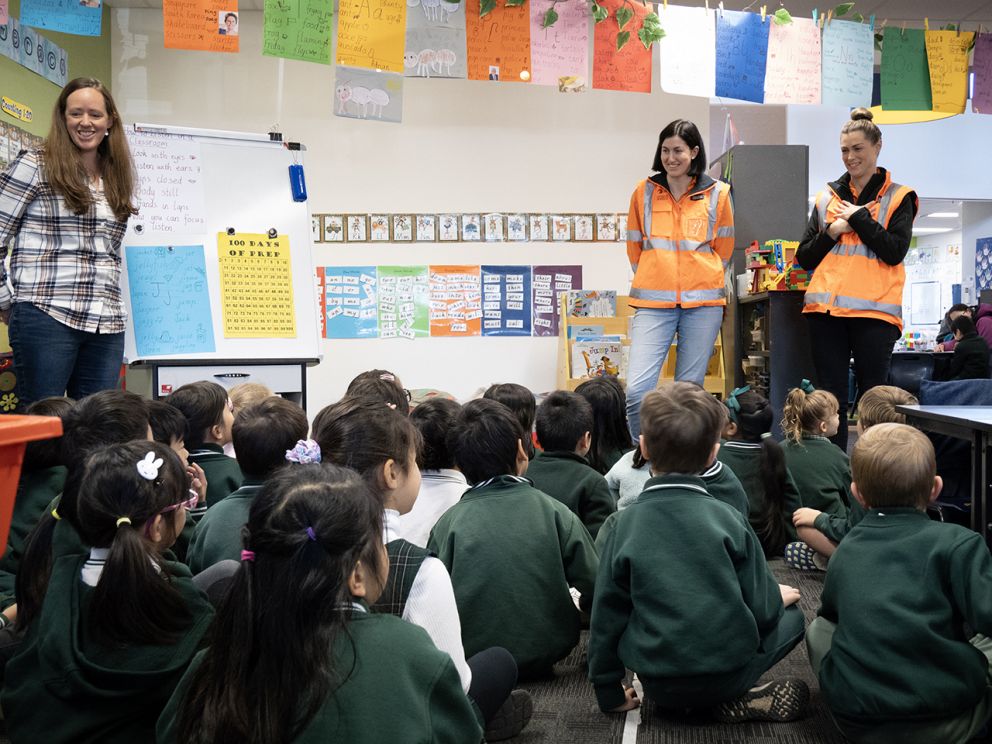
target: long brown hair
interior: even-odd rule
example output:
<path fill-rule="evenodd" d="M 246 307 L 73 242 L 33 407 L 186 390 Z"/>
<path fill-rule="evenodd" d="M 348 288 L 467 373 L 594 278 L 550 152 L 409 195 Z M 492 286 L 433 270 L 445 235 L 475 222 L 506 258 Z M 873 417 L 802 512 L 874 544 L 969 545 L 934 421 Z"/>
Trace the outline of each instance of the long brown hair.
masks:
<path fill-rule="evenodd" d="M 138 211 L 133 200 L 137 179 L 122 121 L 109 90 L 98 80 L 93 78 L 75 78 L 64 87 L 55 104 L 50 131 L 44 143 L 43 171 L 46 179 L 56 193 L 63 197 L 68 208 L 77 215 L 85 214 L 93 205 L 93 198 L 87 184 L 87 178 L 78 151 L 70 136 L 65 123 L 67 100 L 72 93 L 84 88 L 93 88 L 102 94 L 109 119 L 108 134 L 98 146 L 99 165 L 106 199 L 116 218 L 122 222 Z"/>

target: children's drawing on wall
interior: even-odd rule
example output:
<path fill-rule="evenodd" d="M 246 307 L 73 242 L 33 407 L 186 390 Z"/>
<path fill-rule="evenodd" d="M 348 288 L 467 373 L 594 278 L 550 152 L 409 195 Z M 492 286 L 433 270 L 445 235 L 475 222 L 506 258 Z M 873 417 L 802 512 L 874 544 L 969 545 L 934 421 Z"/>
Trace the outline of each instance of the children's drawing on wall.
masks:
<path fill-rule="evenodd" d="M 347 218 L 347 238 L 348 242 L 363 242 L 367 241 L 367 215 L 349 215 Z"/>
<path fill-rule="evenodd" d="M 434 242 L 436 239 L 436 219 L 434 215 L 418 215 L 416 223 L 416 240 L 422 242 Z"/>
<path fill-rule="evenodd" d="M 617 215 L 617 240 L 620 242 L 625 242 L 627 238 L 627 215 Z"/>
<path fill-rule="evenodd" d="M 573 75 L 563 76 L 558 78 L 558 91 L 564 93 L 582 93 L 587 91 L 585 78 Z"/>
<path fill-rule="evenodd" d="M 374 214 L 370 216 L 370 238 L 371 242 L 389 242 L 390 238 L 389 229 L 389 219 L 388 215 Z"/>
<path fill-rule="evenodd" d="M 439 237 L 439 241 L 456 241 L 459 239 L 458 216 L 453 214 L 442 214 L 438 215 Z"/>
<path fill-rule="evenodd" d="M 466 214 L 462 216 L 462 240 L 467 242 L 470 241 L 479 241 L 481 238 L 481 216 L 478 214 Z"/>
<path fill-rule="evenodd" d="M 341 215 L 324 215 L 324 242 L 344 242 L 344 217 Z"/>
<path fill-rule="evenodd" d="M 522 214 L 507 214 L 507 240 L 514 242 L 523 242 L 527 240 L 526 223 L 526 216 Z"/>
<path fill-rule="evenodd" d="M 976 267 L 975 278 L 977 291 L 992 289 L 992 237 L 984 237 L 976 240 Z"/>
<path fill-rule="evenodd" d="M 608 214 L 596 214 L 596 241 L 617 241 L 617 224 L 616 215 Z"/>
<path fill-rule="evenodd" d="M 393 215 L 393 241 L 411 241 L 413 237 L 413 219 L 412 215 Z"/>
<path fill-rule="evenodd" d="M 404 63 L 406 77 L 435 77 L 463 79 L 467 77 L 465 14 L 462 1 L 450 2 L 446 0 L 406 0 L 408 6 Z"/>
<path fill-rule="evenodd" d="M 574 218 L 574 240 L 581 242 L 591 242 L 593 239 L 593 219 L 591 215 L 576 215 Z"/>
<path fill-rule="evenodd" d="M 549 233 L 548 230 L 548 216 L 541 214 L 531 214 L 529 220 L 529 233 L 531 242 L 543 242 L 548 240 Z"/>
<path fill-rule="evenodd" d="M 322 238 L 321 223 L 321 218 L 318 214 L 311 217 L 312 237 L 312 242 L 321 242 Z"/>
<path fill-rule="evenodd" d="M 572 218 L 567 215 L 554 215 L 551 217 L 552 229 L 552 240 L 557 241 L 569 241 L 571 237 Z"/>
<path fill-rule="evenodd" d="M 502 241 L 504 238 L 503 223 L 503 218 L 501 214 L 495 213 L 485 214 L 485 239 L 488 241 Z"/>
<path fill-rule="evenodd" d="M 402 75 L 348 67 L 338 65 L 336 69 L 336 80 L 334 110 L 335 115 L 340 117 L 373 120 L 395 123 L 402 122 Z"/>

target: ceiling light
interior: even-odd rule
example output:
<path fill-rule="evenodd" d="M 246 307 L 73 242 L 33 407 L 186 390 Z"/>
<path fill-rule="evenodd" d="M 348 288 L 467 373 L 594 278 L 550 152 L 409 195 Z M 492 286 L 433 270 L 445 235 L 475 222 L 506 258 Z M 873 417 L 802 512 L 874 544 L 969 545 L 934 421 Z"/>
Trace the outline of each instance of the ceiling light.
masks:
<path fill-rule="evenodd" d="M 933 234 L 951 232 L 954 228 L 946 227 L 914 227 L 912 231 L 914 235 Z"/>
<path fill-rule="evenodd" d="M 957 218 L 961 215 L 957 212 L 932 212 L 924 216 L 927 218 Z"/>

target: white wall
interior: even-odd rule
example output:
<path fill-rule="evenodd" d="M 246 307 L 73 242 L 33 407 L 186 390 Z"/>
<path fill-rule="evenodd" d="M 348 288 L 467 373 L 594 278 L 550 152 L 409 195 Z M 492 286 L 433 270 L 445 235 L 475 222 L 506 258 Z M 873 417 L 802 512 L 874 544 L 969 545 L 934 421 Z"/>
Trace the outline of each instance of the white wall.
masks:
<path fill-rule="evenodd" d="M 952 304 L 952 285 L 962 283 L 962 231 L 951 232 L 919 236 L 914 247 L 910 249 L 905 262 L 906 279 L 903 300 L 904 332 L 926 332 L 932 334 L 937 331 L 944 313 Z M 913 284 L 928 284 L 935 281 L 939 282 L 939 313 L 933 323 L 914 323 Z"/>
<path fill-rule="evenodd" d="M 648 175 L 660 128 L 676 117 L 692 119 L 708 135 L 709 100 L 654 92 L 650 95 L 592 91 L 582 94 L 560 94 L 555 89 L 519 84 L 440 80 L 406 80 L 404 92 L 404 121 L 400 126 L 333 117 L 334 68 L 261 56 L 261 12 L 241 13 L 241 54 L 229 55 L 163 49 L 161 9 L 114 9 L 112 29 L 113 91 L 126 121 L 262 132 L 278 123 L 286 138 L 306 144 L 306 176 L 312 213 L 385 212 L 625 212 L 635 183 Z M 379 366 L 397 371 L 407 387 L 439 387 L 463 398 L 494 381 L 516 381 L 540 392 L 555 387 L 556 339 L 537 338 L 436 339 L 325 341 L 323 362 L 308 374 L 310 414 L 339 397 L 355 373 Z M 629 272 L 622 244 L 408 245 L 314 246 L 314 265 L 453 263 L 583 263 L 585 287 L 627 291 Z"/>

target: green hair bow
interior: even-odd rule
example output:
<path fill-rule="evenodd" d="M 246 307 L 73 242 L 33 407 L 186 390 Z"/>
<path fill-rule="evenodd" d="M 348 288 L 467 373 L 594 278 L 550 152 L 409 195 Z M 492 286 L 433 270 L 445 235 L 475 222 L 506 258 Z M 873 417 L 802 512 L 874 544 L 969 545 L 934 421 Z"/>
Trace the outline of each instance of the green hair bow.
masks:
<path fill-rule="evenodd" d="M 805 394 L 810 394 L 816 390 L 816 389 L 811 383 L 808 379 L 803 379 L 800 383 L 799 387 Z"/>
<path fill-rule="evenodd" d="M 738 415 L 741 411 L 741 407 L 739 401 L 737 400 L 738 396 L 750 391 L 750 385 L 746 385 L 735 389 L 731 392 L 725 402 L 726 407 L 728 408 L 731 421 L 738 424 Z"/>

